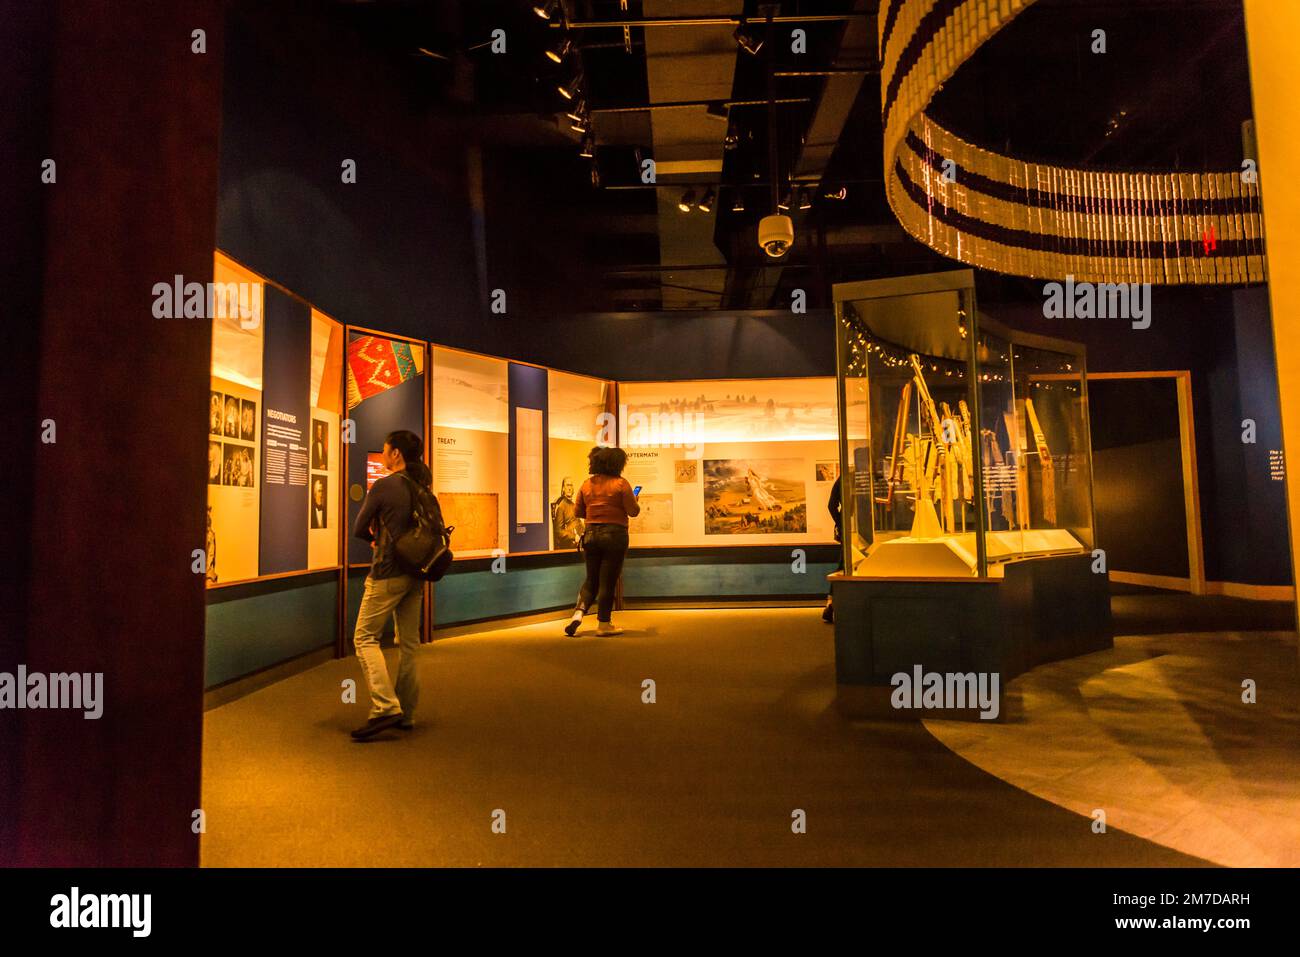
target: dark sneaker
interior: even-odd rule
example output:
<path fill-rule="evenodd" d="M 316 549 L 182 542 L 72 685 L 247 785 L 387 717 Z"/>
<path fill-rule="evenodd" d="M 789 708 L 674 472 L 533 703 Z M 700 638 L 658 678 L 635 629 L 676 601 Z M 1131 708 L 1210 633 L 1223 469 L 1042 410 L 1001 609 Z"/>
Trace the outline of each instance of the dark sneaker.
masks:
<path fill-rule="evenodd" d="M 352 731 L 351 736 L 357 740 L 363 740 L 385 730 L 399 725 L 402 720 L 401 712 L 370 719 L 365 725 Z"/>
<path fill-rule="evenodd" d="M 572 618 L 566 625 L 564 629 L 566 635 L 571 637 L 574 636 L 581 623 L 581 618 Z"/>
<path fill-rule="evenodd" d="M 406 718 L 404 714 L 398 725 L 399 730 L 408 731 L 414 729 L 414 724 L 413 719 Z"/>
<path fill-rule="evenodd" d="M 829 623 L 833 623 L 834 617 L 833 605 L 827 604 L 823 610 L 822 617 L 823 621 Z"/>

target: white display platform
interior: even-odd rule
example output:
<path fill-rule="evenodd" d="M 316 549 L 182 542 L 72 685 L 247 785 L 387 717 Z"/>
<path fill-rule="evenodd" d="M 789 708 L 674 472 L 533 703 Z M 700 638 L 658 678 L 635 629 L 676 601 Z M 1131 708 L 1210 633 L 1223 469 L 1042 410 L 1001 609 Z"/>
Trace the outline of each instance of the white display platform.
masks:
<path fill-rule="evenodd" d="M 975 532 L 929 538 L 906 536 L 876 542 L 853 570 L 854 575 L 868 577 L 906 578 L 913 577 L 974 577 L 977 567 Z M 1084 548 L 1071 533 L 1063 529 L 1043 529 L 1039 530 L 991 532 L 985 537 L 990 577 L 1001 577 L 1001 562 L 1017 558 L 1080 552 Z"/>

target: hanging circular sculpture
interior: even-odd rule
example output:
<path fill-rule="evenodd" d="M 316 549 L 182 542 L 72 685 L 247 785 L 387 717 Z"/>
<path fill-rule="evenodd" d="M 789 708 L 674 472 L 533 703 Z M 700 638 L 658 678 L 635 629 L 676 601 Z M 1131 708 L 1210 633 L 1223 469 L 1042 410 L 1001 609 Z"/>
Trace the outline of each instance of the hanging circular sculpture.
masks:
<path fill-rule="evenodd" d="M 1025 161 L 968 143 L 933 121 L 924 111 L 935 94 L 988 39 L 1034 0 L 888 0 L 878 17 L 887 198 L 895 215 L 913 237 L 945 256 L 973 266 L 1019 276 L 1109 283 L 1212 284 L 1263 282 L 1266 277 L 1258 179 L 1239 170 L 1192 173 L 1149 173 L 1078 169 Z"/>

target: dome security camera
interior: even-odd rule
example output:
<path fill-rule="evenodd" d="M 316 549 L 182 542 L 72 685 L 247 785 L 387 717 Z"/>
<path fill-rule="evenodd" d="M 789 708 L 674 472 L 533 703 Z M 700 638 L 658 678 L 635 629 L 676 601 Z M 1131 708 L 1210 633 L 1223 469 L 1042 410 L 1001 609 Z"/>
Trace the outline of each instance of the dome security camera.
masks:
<path fill-rule="evenodd" d="M 769 257 L 778 258 L 784 255 L 794 241 L 794 228 L 792 219 L 788 216 L 779 214 L 763 217 L 759 224 L 758 231 L 758 242 Z"/>

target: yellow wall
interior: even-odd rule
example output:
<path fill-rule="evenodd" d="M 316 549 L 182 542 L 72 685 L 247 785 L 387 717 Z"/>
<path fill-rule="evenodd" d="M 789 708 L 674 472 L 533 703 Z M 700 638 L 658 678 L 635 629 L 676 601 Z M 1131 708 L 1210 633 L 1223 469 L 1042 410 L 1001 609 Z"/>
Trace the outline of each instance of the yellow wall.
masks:
<path fill-rule="evenodd" d="M 1268 263 L 1268 276 L 1280 396 L 1284 452 L 1288 468 L 1287 491 L 1293 578 L 1300 567 L 1300 549 L 1296 532 L 1300 530 L 1300 482 L 1294 472 L 1300 465 L 1300 191 L 1294 179 L 1300 169 L 1300 111 L 1296 107 L 1296 92 L 1300 87 L 1300 4 L 1286 0 L 1245 0 L 1246 20 Z"/>

